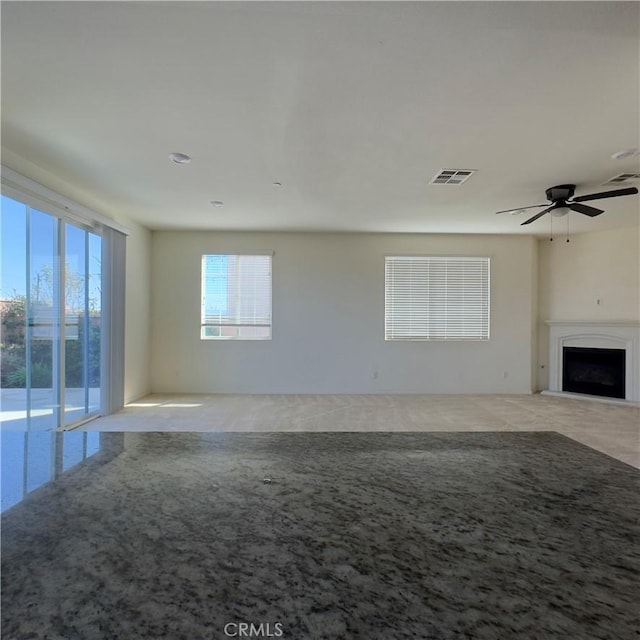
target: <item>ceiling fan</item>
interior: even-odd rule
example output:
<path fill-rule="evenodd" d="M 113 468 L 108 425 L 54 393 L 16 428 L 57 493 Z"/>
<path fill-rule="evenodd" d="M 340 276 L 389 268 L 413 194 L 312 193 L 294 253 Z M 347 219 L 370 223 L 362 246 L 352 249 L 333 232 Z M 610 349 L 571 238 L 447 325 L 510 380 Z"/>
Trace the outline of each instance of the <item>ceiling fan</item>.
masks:
<path fill-rule="evenodd" d="M 548 188 L 545 192 L 546 197 L 552 203 L 550 207 L 548 203 L 500 211 L 495 213 L 519 213 L 527 209 L 547 207 L 541 212 L 520 224 L 525 225 L 532 223 L 550 211 L 553 216 L 564 216 L 571 210 L 593 217 L 601 214 L 605 211 L 581 203 L 586 201 L 637 194 L 639 189 L 632 187 L 596 193 L 573 197 L 576 185 L 566 184 Z"/>

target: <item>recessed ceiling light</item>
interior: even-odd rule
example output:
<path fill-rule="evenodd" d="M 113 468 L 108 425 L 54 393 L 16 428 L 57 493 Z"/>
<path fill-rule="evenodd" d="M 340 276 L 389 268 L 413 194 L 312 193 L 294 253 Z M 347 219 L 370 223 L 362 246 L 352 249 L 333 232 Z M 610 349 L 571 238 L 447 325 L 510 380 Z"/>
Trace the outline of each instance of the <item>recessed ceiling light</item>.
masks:
<path fill-rule="evenodd" d="M 214 207 L 218 208 L 223 206 L 224 203 L 223 202 L 218 200 L 215 200 L 210 202 L 210 204 Z"/>
<path fill-rule="evenodd" d="M 191 163 L 191 157 L 182 153 L 174 152 L 169 154 L 169 159 L 176 164 L 183 165 Z"/>
<path fill-rule="evenodd" d="M 632 148 L 620 151 L 612 154 L 611 158 L 615 160 L 621 160 L 640 155 L 640 151 L 636 148 Z"/>

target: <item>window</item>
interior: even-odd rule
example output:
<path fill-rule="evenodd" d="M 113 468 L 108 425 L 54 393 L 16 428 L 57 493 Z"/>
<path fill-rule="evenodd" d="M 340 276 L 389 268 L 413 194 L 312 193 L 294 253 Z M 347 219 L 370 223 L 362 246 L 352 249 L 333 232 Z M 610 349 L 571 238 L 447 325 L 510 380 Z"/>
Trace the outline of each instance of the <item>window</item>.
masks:
<path fill-rule="evenodd" d="M 483 257 L 385 257 L 385 340 L 489 340 L 489 258 Z"/>
<path fill-rule="evenodd" d="M 271 339 L 272 275 L 272 255 L 237 255 L 216 254 L 202 256 L 201 339 Z"/>

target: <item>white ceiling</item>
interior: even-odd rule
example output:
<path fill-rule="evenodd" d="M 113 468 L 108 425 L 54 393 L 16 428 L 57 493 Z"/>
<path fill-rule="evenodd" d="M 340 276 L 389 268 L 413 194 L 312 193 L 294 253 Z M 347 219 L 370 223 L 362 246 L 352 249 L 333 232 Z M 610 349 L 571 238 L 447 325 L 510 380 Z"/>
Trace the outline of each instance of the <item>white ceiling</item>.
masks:
<path fill-rule="evenodd" d="M 122 213 L 151 228 L 506 233 L 548 233 L 550 216 L 521 228 L 525 216 L 494 215 L 497 210 L 545 202 L 544 189 L 557 184 L 576 183 L 577 194 L 606 190 L 601 184 L 618 173 L 639 170 L 639 157 L 615 162 L 610 154 L 640 144 L 640 2 L 6 2 L 2 4 L 2 162 L 19 171 L 35 165 L 73 186 L 86 205 L 112 216 Z M 600 201 L 607 213 L 594 219 L 572 212 L 569 219 L 573 232 L 638 225 L 639 196 Z M 429 186 L 428 181 L 441 168 L 478 169 L 462 186 Z M 192 155 L 192 164 L 178 167 L 167 159 L 174 150 Z M 225 201 L 222 208 L 212 208 L 211 200 Z"/>

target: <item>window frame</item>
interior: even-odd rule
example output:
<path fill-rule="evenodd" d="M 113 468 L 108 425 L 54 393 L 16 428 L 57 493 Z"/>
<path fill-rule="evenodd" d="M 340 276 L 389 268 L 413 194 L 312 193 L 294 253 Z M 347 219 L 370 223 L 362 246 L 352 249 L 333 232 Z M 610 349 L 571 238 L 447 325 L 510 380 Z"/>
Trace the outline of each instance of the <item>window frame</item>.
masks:
<path fill-rule="evenodd" d="M 414 254 L 402 255 L 385 255 L 384 280 L 384 340 L 390 342 L 485 342 L 490 340 L 491 304 L 491 257 L 475 255 L 418 255 Z M 426 328 L 423 334 L 403 335 L 401 330 L 389 315 L 392 304 L 389 299 L 393 294 L 389 286 L 389 267 L 392 260 L 400 261 L 408 261 L 412 260 L 421 261 L 466 262 L 481 261 L 485 264 L 480 267 L 482 280 L 481 302 L 483 316 L 475 333 L 467 335 L 455 335 L 447 336 L 448 327 L 446 323 L 440 327 L 430 326 L 429 309 L 425 310 L 420 320 L 425 324 Z M 447 305 L 440 304 L 434 308 L 441 313 L 450 311 Z M 448 287 L 445 292 L 445 298 L 449 291 Z M 395 313 L 403 313 L 401 308 Z M 442 332 L 446 335 L 433 335 Z M 460 294 L 460 287 L 456 292 Z M 453 312 L 457 311 L 454 305 Z"/>
<path fill-rule="evenodd" d="M 254 341 L 271 340 L 273 333 L 273 260 L 274 252 L 268 253 L 229 253 L 218 252 L 201 254 L 200 329 L 200 340 L 207 341 Z M 262 319 L 268 318 L 268 322 L 237 322 L 242 319 L 243 313 L 240 309 L 243 302 L 241 298 L 240 287 L 236 279 L 232 286 L 238 287 L 232 303 L 238 307 L 234 313 L 225 314 L 225 321 L 216 322 L 206 321 L 206 299 L 207 293 L 205 289 L 206 284 L 205 261 L 207 257 L 232 257 L 237 259 L 237 269 L 241 270 L 243 259 L 260 258 L 268 259 L 268 287 L 258 289 L 260 295 L 268 294 L 267 312 Z M 241 335 L 241 331 L 252 328 L 261 329 L 268 329 L 268 335 Z M 236 328 L 236 335 L 221 335 L 224 327 L 231 328 Z M 205 335 L 207 328 L 220 329 L 220 335 Z M 229 286 L 228 273 L 225 286 Z M 238 271 L 238 281 L 242 272 Z"/>

